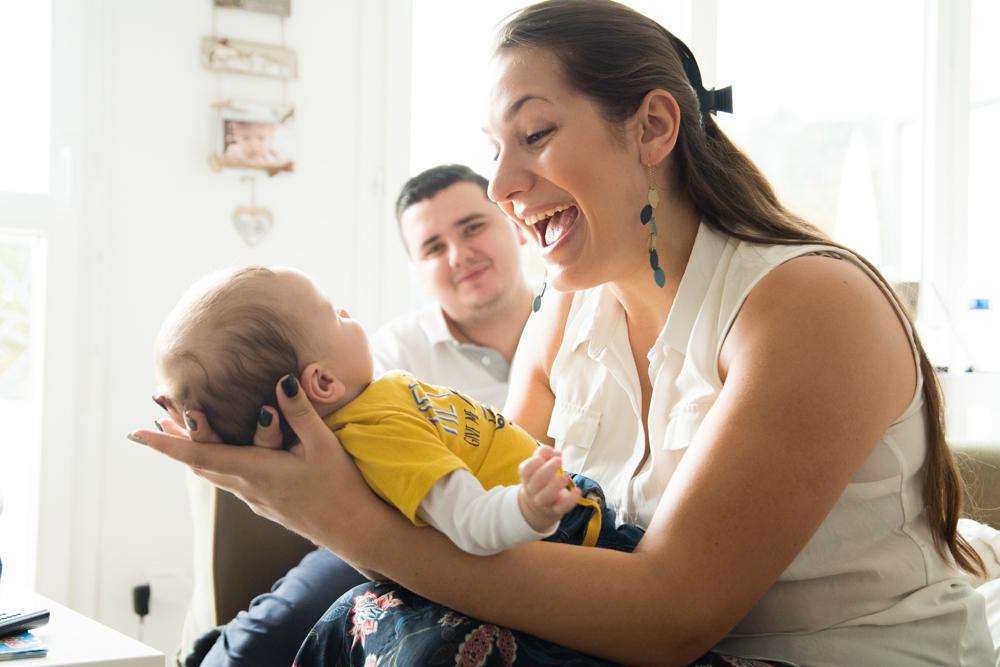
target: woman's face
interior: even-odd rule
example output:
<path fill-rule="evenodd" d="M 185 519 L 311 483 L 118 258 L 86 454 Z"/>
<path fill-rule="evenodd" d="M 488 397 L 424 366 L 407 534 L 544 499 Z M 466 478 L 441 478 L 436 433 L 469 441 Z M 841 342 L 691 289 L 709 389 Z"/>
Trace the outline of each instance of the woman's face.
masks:
<path fill-rule="evenodd" d="M 494 148 L 496 168 L 490 183 L 490 195 L 513 220 L 526 227 L 539 246 L 547 266 L 549 282 L 559 290 L 581 289 L 618 279 L 644 265 L 648 230 L 639 223 L 639 213 L 645 203 L 648 176 L 640 161 L 635 123 L 632 119 L 621 128 L 612 128 L 592 100 L 572 89 L 564 80 L 558 59 L 543 50 L 516 48 L 502 51 L 495 57 L 487 132 Z"/>

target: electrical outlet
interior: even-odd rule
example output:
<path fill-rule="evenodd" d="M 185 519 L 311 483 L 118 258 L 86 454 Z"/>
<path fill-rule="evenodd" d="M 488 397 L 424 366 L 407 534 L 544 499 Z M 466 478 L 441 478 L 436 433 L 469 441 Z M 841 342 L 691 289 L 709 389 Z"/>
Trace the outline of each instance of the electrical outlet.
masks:
<path fill-rule="evenodd" d="M 150 590 L 149 613 L 142 621 L 142 641 L 168 654 L 175 651 L 180 642 L 180 633 L 187 613 L 190 607 L 193 582 L 190 575 L 182 570 L 167 567 L 162 569 L 149 569 L 144 574 L 144 580 L 137 588 L 143 584 L 148 585 Z"/>
<path fill-rule="evenodd" d="M 149 614 L 150 609 L 151 587 L 149 583 L 136 586 L 132 589 L 133 603 L 133 612 L 142 619 Z"/>

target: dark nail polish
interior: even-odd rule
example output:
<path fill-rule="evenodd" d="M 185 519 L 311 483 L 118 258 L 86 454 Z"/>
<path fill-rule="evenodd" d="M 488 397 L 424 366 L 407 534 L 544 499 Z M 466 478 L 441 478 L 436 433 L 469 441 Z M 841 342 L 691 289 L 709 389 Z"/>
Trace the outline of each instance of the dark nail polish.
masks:
<path fill-rule="evenodd" d="M 297 395 L 299 389 L 299 385 L 294 375 L 290 374 L 281 381 L 282 390 L 286 397 L 291 398 Z"/>
<path fill-rule="evenodd" d="M 161 433 L 165 431 L 164 430 L 162 426 L 160 424 L 158 420 L 154 420 L 154 425 Z"/>
<path fill-rule="evenodd" d="M 258 418 L 258 423 L 263 427 L 267 427 L 271 425 L 273 418 L 272 414 L 264 408 L 261 408 Z"/>
<path fill-rule="evenodd" d="M 153 395 L 152 399 L 159 407 L 165 411 L 169 410 L 168 409 L 165 400 L 161 397 Z"/>
<path fill-rule="evenodd" d="M 183 415 L 184 421 L 186 426 L 189 431 L 193 432 L 197 431 L 198 427 L 197 422 L 189 416 L 188 412 L 186 410 Z"/>

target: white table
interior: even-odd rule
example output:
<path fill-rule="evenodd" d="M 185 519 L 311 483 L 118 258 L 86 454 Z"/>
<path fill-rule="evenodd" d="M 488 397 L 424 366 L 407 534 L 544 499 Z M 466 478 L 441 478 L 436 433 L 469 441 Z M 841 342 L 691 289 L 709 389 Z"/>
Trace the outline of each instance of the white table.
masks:
<path fill-rule="evenodd" d="M 31 630 L 32 634 L 40 638 L 48 648 L 48 657 L 23 659 L 7 662 L 11 667 L 100 666 L 125 667 L 165 667 L 165 656 L 158 651 L 100 623 L 37 594 L 24 594 L 4 598 L 0 603 L 4 610 L 24 612 L 46 609 L 50 611 L 50 619 L 47 625 Z"/>

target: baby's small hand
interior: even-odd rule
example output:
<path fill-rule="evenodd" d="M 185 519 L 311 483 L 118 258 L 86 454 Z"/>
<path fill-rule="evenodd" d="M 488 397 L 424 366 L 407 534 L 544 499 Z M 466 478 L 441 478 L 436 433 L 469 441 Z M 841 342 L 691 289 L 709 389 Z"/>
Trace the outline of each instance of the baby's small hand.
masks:
<path fill-rule="evenodd" d="M 582 495 L 577 487 L 569 488 L 569 479 L 561 468 L 561 457 L 552 447 L 540 445 L 531 456 L 520 464 L 519 471 L 522 482 L 518 495 L 519 506 L 525 519 L 536 532 L 549 532 L 566 513 L 574 507 Z"/>

